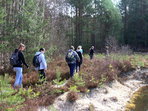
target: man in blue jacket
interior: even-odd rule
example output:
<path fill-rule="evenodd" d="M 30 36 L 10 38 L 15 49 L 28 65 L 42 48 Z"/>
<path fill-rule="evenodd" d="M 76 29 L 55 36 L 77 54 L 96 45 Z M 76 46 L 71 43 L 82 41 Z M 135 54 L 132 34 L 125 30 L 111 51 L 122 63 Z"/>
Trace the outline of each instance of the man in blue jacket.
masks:
<path fill-rule="evenodd" d="M 80 59 L 78 55 L 74 50 L 74 46 L 71 46 L 71 47 L 68 51 L 65 58 L 67 63 L 68 63 L 68 65 L 70 69 L 70 77 L 74 77 L 73 76 L 75 72 L 76 66 L 76 61 L 80 61 Z"/>
<path fill-rule="evenodd" d="M 40 78 L 41 80 L 45 80 L 46 75 L 45 72 L 47 69 L 47 64 L 44 53 L 45 53 L 45 48 L 40 48 L 39 52 L 35 52 L 37 53 L 34 55 L 38 55 L 39 63 L 40 63 L 39 67 L 35 68 L 39 71 Z"/>

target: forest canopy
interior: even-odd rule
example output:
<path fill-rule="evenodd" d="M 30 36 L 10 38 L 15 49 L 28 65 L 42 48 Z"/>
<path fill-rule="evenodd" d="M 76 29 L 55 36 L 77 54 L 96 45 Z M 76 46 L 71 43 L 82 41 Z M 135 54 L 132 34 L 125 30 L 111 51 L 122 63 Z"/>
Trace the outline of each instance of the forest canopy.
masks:
<path fill-rule="evenodd" d="M 48 53 L 47 56 L 52 56 L 54 52 L 61 54 L 68 49 L 69 45 L 74 45 L 76 48 L 78 45 L 82 45 L 85 53 L 87 53 L 89 48 L 93 45 L 95 46 L 95 50 L 102 52 L 105 51 L 105 46 L 110 45 L 110 41 L 116 41 L 119 47 L 126 45 L 135 50 L 143 50 L 147 49 L 148 45 L 148 0 L 122 0 L 116 5 L 110 0 L 1 0 L 0 3 L 0 48 L 1 56 L 9 56 L 13 49 L 17 48 L 19 43 L 23 43 L 27 45 L 26 52 L 28 59 L 41 47 L 45 47 Z M 8 58 L 4 58 L 3 62 L 9 59 Z"/>

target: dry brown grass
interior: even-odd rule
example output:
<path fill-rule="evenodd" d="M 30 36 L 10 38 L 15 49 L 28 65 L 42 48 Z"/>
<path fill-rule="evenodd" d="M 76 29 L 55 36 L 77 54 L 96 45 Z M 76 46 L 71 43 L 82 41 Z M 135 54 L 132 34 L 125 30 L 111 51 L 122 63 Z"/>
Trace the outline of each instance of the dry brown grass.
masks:
<path fill-rule="evenodd" d="M 72 102 L 76 101 L 79 97 L 78 93 L 73 91 L 70 91 L 67 96 L 67 100 L 71 102 Z"/>
<path fill-rule="evenodd" d="M 56 88 L 52 87 L 52 80 L 56 79 L 56 74 L 57 68 L 61 73 L 61 80 L 68 79 L 69 77 L 69 70 L 68 66 L 63 58 L 59 58 L 55 60 L 47 65 L 49 66 L 47 71 L 46 74 L 47 79 L 47 83 L 40 85 L 42 86 L 37 86 L 34 84 L 38 83 L 38 73 L 33 71 L 28 73 L 24 74 L 23 83 L 24 86 L 32 86 L 34 91 L 36 92 L 40 92 L 40 96 L 39 97 L 32 100 L 28 100 L 24 103 L 27 105 L 23 108 L 27 111 L 34 111 L 36 110 L 31 110 L 30 106 L 31 107 L 33 107 L 32 109 L 35 109 L 34 106 L 46 106 L 50 105 L 54 102 L 55 98 L 64 93 L 65 92 L 69 91 L 69 87 L 73 85 L 75 85 L 75 81 L 71 80 L 63 87 L 61 88 Z M 98 84 L 113 81 L 114 79 L 118 79 L 119 78 L 121 73 L 126 72 L 130 70 L 133 70 L 133 68 L 130 62 L 128 61 L 122 61 L 107 59 L 96 59 L 90 60 L 86 58 L 84 58 L 84 62 L 82 66 L 80 74 L 81 74 L 85 84 L 84 86 L 78 86 L 78 90 L 81 92 L 87 92 L 88 88 L 94 88 L 98 87 Z M 68 93 L 68 97 L 67 99 L 72 102 L 73 102 L 78 99 L 78 93 L 71 91 Z M 15 81 L 14 80 L 10 82 L 12 83 Z"/>

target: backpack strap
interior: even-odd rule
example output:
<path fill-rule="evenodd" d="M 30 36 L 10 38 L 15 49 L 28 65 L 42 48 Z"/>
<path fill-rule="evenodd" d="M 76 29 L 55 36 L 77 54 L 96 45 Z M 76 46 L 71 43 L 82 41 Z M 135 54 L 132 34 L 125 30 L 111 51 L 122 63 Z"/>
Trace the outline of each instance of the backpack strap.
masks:
<path fill-rule="evenodd" d="M 39 54 L 35 56 L 38 56 L 42 53 Z"/>
<path fill-rule="evenodd" d="M 39 57 L 40 54 L 41 56 L 41 53 L 35 56 Z M 41 60 L 40 64 L 42 62 Z"/>

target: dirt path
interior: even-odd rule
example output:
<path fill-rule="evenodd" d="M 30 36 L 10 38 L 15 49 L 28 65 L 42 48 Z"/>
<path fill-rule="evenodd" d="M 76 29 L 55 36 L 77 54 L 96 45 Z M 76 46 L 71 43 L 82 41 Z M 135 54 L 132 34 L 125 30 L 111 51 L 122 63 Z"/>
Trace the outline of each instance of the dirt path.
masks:
<path fill-rule="evenodd" d="M 128 79 L 126 81 L 122 82 L 122 84 L 116 80 L 111 83 L 106 84 L 101 88 L 97 88 L 90 90 L 90 92 L 85 94 L 83 93 L 79 93 L 80 97 L 79 98 L 76 102 L 72 103 L 68 102 L 66 98 L 67 98 L 67 92 L 57 98 L 52 106 L 53 106 L 52 108 L 56 111 L 122 111 L 126 110 L 124 109 L 126 104 L 129 100 L 133 93 L 139 89 L 140 87 L 148 85 L 148 83 L 146 83 L 148 78 L 148 69 L 143 69 L 145 70 L 137 70 L 132 72 L 126 73 Z M 37 111 L 52 111 L 48 108 L 42 107 Z"/>

